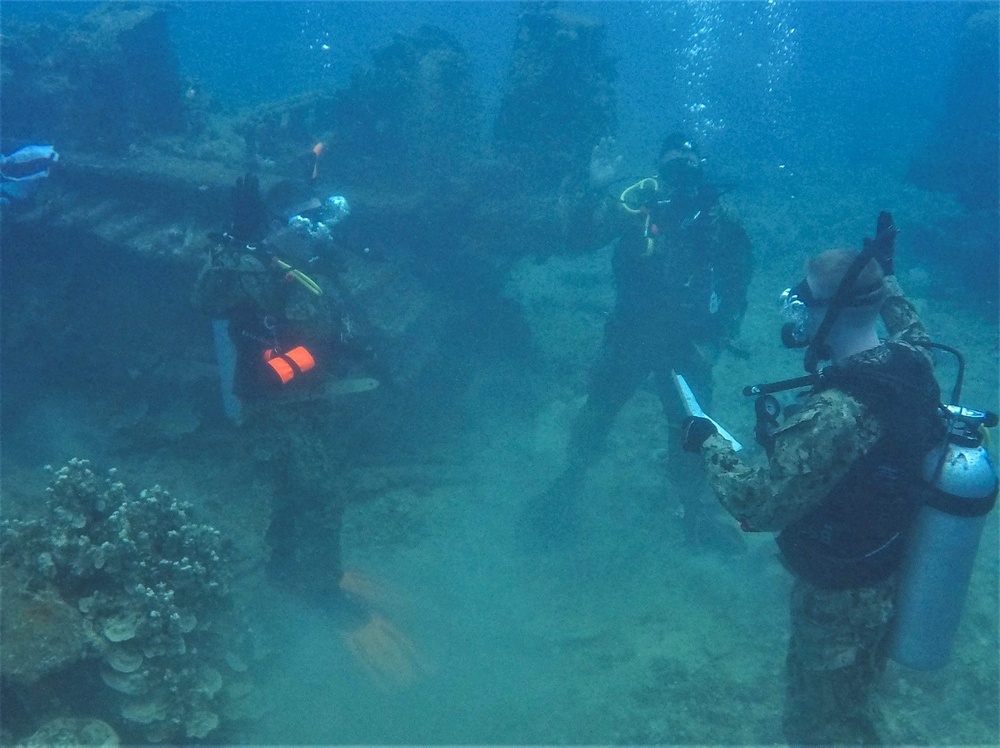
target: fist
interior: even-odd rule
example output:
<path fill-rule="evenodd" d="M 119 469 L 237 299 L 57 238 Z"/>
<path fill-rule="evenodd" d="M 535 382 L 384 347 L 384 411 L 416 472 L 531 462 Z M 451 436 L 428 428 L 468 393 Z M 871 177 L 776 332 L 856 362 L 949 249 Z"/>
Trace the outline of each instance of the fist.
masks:
<path fill-rule="evenodd" d="M 713 422 L 703 417 L 690 416 L 685 418 L 681 425 L 682 446 L 685 452 L 699 453 L 705 441 L 711 436 L 717 433 L 717 429 Z"/>

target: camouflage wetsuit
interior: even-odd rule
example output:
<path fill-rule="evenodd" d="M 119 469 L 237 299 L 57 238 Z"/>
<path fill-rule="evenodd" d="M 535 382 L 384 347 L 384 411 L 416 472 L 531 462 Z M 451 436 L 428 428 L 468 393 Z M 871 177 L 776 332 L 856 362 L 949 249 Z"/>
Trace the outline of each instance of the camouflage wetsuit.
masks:
<path fill-rule="evenodd" d="M 886 663 L 886 634 L 894 608 L 895 572 L 872 584 L 837 589 L 820 586 L 796 575 L 791 597 L 791 635 L 786 666 L 787 677 L 784 728 L 786 737 L 792 744 L 878 744 L 878 711 L 873 699 L 876 682 Z M 718 435 L 708 438 L 702 451 L 710 482 L 723 506 L 748 530 L 779 532 L 821 505 L 833 487 L 846 478 L 853 465 L 875 446 L 884 430 L 869 408 L 851 395 L 835 387 L 817 392 L 778 430 L 768 465 L 752 467 Z M 914 307 L 904 298 L 893 276 L 885 279 L 890 292 L 882 307 L 882 317 L 893 338 L 906 344 L 928 340 Z M 848 359 L 849 366 L 877 366 L 890 356 L 890 347 L 884 344 Z"/>
<path fill-rule="evenodd" d="M 341 325 L 331 281 L 320 276 L 312 276 L 326 292 L 318 297 L 286 277 L 286 271 L 272 264 L 265 252 L 221 247 L 214 250 L 199 276 L 192 296 L 195 306 L 210 316 L 229 320 L 230 335 L 238 350 L 236 391 L 243 399 L 245 415 L 239 429 L 271 492 L 271 519 L 266 539 L 272 550 L 270 569 L 281 581 L 320 597 L 337 595 L 342 572 L 340 535 L 344 502 L 338 492 L 342 431 L 335 422 L 330 402 L 321 395 L 324 377 L 328 373 L 332 348 Z M 304 343 L 318 361 L 306 382 L 284 389 L 253 389 L 254 368 L 261 365 L 263 350 L 271 345 L 269 325 L 274 324 L 280 337 L 293 330 L 295 341 Z"/>
<path fill-rule="evenodd" d="M 751 244 L 743 227 L 722 209 L 715 188 L 706 184 L 690 195 L 671 198 L 659 192 L 653 206 L 630 213 L 618 199 L 584 202 L 570 221 L 568 244 L 573 249 L 594 249 L 618 239 L 612 260 L 617 294 L 615 310 L 606 323 L 601 353 L 591 372 L 587 399 L 571 431 L 568 477 L 578 476 L 601 448 L 618 412 L 651 373 L 668 422 L 677 423 L 685 414 L 671 376 L 672 369 L 685 376 L 707 409 L 712 397 L 712 367 L 723 346 L 737 335 L 746 307 L 746 294 L 752 267 Z M 678 439 L 671 439 L 667 462 L 668 475 L 675 487 L 681 486 L 686 518 L 691 521 L 705 512 L 707 491 L 691 487 L 691 481 L 701 479 L 690 454 L 684 453 Z"/>

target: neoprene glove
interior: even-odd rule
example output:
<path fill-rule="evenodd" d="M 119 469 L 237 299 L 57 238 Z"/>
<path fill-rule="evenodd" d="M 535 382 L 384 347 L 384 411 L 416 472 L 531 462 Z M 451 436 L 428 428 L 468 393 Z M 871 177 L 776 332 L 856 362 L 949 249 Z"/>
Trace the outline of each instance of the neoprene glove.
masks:
<path fill-rule="evenodd" d="M 885 276 L 895 275 L 894 264 L 895 241 L 898 231 L 894 225 L 892 215 L 886 211 L 881 211 L 878 217 L 875 236 L 873 239 L 865 238 L 863 243 L 866 250 L 874 246 L 874 259 L 878 262 Z"/>
<path fill-rule="evenodd" d="M 241 243 L 255 243 L 264 239 L 268 232 L 269 222 L 268 209 L 261 195 L 258 178 L 254 175 L 248 174 L 244 177 L 238 178 L 232 190 L 232 222 L 230 232 L 234 239 Z"/>
<path fill-rule="evenodd" d="M 714 423 L 706 418 L 694 416 L 688 416 L 681 422 L 682 447 L 686 452 L 698 453 L 707 439 L 718 432 Z"/>

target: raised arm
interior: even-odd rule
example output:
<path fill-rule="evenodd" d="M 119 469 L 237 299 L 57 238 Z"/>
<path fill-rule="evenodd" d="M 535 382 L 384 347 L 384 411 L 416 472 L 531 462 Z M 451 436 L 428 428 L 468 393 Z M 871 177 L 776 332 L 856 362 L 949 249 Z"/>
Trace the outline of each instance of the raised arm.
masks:
<path fill-rule="evenodd" d="M 614 182 L 621 156 L 613 156 L 614 141 L 610 138 L 602 138 L 593 150 L 585 185 L 578 185 L 566 199 L 571 203 L 567 213 L 566 240 L 567 248 L 573 251 L 591 251 L 604 246 L 621 234 L 629 215 L 621 206 L 617 197 L 609 192 L 609 187 Z"/>
<path fill-rule="evenodd" d="M 881 310 L 882 319 L 891 337 L 915 345 L 928 342 L 930 338 L 914 306 L 904 294 L 897 281 L 895 275 L 886 276 L 886 284 L 889 294 L 884 301 Z"/>
<path fill-rule="evenodd" d="M 918 346 L 929 341 L 930 338 L 913 304 L 907 299 L 896 278 L 894 264 L 895 240 L 898 232 L 893 223 L 891 214 L 885 211 L 879 213 L 875 239 L 865 239 L 866 248 L 874 248 L 874 257 L 879 264 L 885 277 L 888 294 L 881 307 L 881 317 L 891 338 Z"/>

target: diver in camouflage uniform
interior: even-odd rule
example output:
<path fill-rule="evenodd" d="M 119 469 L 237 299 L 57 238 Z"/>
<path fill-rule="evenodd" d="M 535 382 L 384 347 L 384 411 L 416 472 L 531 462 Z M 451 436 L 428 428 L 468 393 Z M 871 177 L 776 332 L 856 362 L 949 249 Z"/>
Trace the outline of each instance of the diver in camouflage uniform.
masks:
<path fill-rule="evenodd" d="M 334 279 L 315 274 L 311 278 L 276 256 L 273 248 L 288 238 L 271 229 L 270 212 L 261 197 L 256 177 L 248 176 L 238 180 L 233 192 L 233 220 L 230 230 L 218 240 L 198 278 L 193 294 L 195 305 L 214 318 L 226 320 L 237 355 L 233 391 L 242 403 L 239 431 L 271 488 L 270 522 L 265 539 L 272 552 L 266 568 L 271 579 L 329 615 L 350 654 L 368 677 L 387 690 L 410 685 L 432 667 L 413 642 L 378 610 L 378 584 L 355 571 L 343 569 L 341 547 L 342 520 L 348 497 L 342 478 L 356 432 L 344 425 L 344 408 L 338 408 L 335 417 L 330 395 L 357 392 L 351 385 L 368 379 L 330 381 L 333 373 L 343 378 L 346 367 L 372 363 L 342 312 Z"/>
<path fill-rule="evenodd" d="M 341 341 L 341 317 L 331 280 L 315 274 L 318 284 L 272 254 L 265 240 L 270 232 L 270 212 L 260 194 L 255 176 L 239 179 L 233 191 L 233 218 L 230 230 L 218 239 L 199 275 L 193 293 L 194 306 L 212 317 L 228 321 L 228 333 L 237 354 L 233 390 L 243 408 L 239 430 L 272 490 L 270 522 L 266 539 L 272 553 L 267 569 L 271 577 L 325 605 L 339 597 L 342 573 L 340 537 L 344 502 L 337 489 L 337 476 L 344 451 L 342 426 L 334 423 L 331 404 L 322 391 Z"/>
<path fill-rule="evenodd" d="M 791 599 L 791 635 L 786 666 L 785 738 L 792 744 L 879 744 L 878 712 L 873 693 L 887 660 L 887 640 L 905 531 L 917 513 L 921 458 L 942 434 L 937 410 L 941 398 L 926 349 L 918 346 L 929 339 L 911 303 L 904 297 L 893 274 L 894 229 L 889 214 L 881 214 L 873 255 L 834 249 L 809 260 L 804 282 L 786 292 L 786 303 L 804 315 L 797 333 L 819 359 L 832 358 L 805 403 L 769 436 L 767 465 L 751 465 L 705 419 L 687 419 L 684 430 L 685 448 L 702 453 L 710 482 L 724 508 L 748 531 L 776 531 L 783 562 L 795 576 Z M 892 339 L 880 342 L 875 328 L 879 313 Z M 821 336 L 824 317 L 834 315 Z"/>
<path fill-rule="evenodd" d="M 610 159 L 610 139 L 595 147 L 590 167 L 589 192 L 576 202 L 567 227 L 568 248 L 587 252 L 617 240 L 612 261 L 617 295 L 616 306 L 605 327 L 602 348 L 590 375 L 587 398 L 571 430 L 567 468 L 535 508 L 542 522 L 558 523 L 560 515 L 569 512 L 587 469 L 602 448 L 616 415 L 651 373 L 668 422 L 677 422 L 685 413 L 673 385 L 671 370 L 683 371 L 708 403 L 712 390 L 712 368 L 722 349 L 734 342 L 746 309 L 746 294 L 752 269 L 751 245 L 744 228 L 720 206 L 718 188 L 703 181 L 700 153 L 684 134 L 669 134 L 661 146 L 657 178 L 645 178 L 619 195 L 607 196 L 605 187 L 613 181 L 617 162 Z M 709 498 L 710 494 L 690 455 L 684 453 L 676 439 L 669 440 L 666 473 L 683 506 L 685 536 L 694 543 L 720 546 L 726 550 L 743 549 L 742 539 L 725 524 Z"/>

